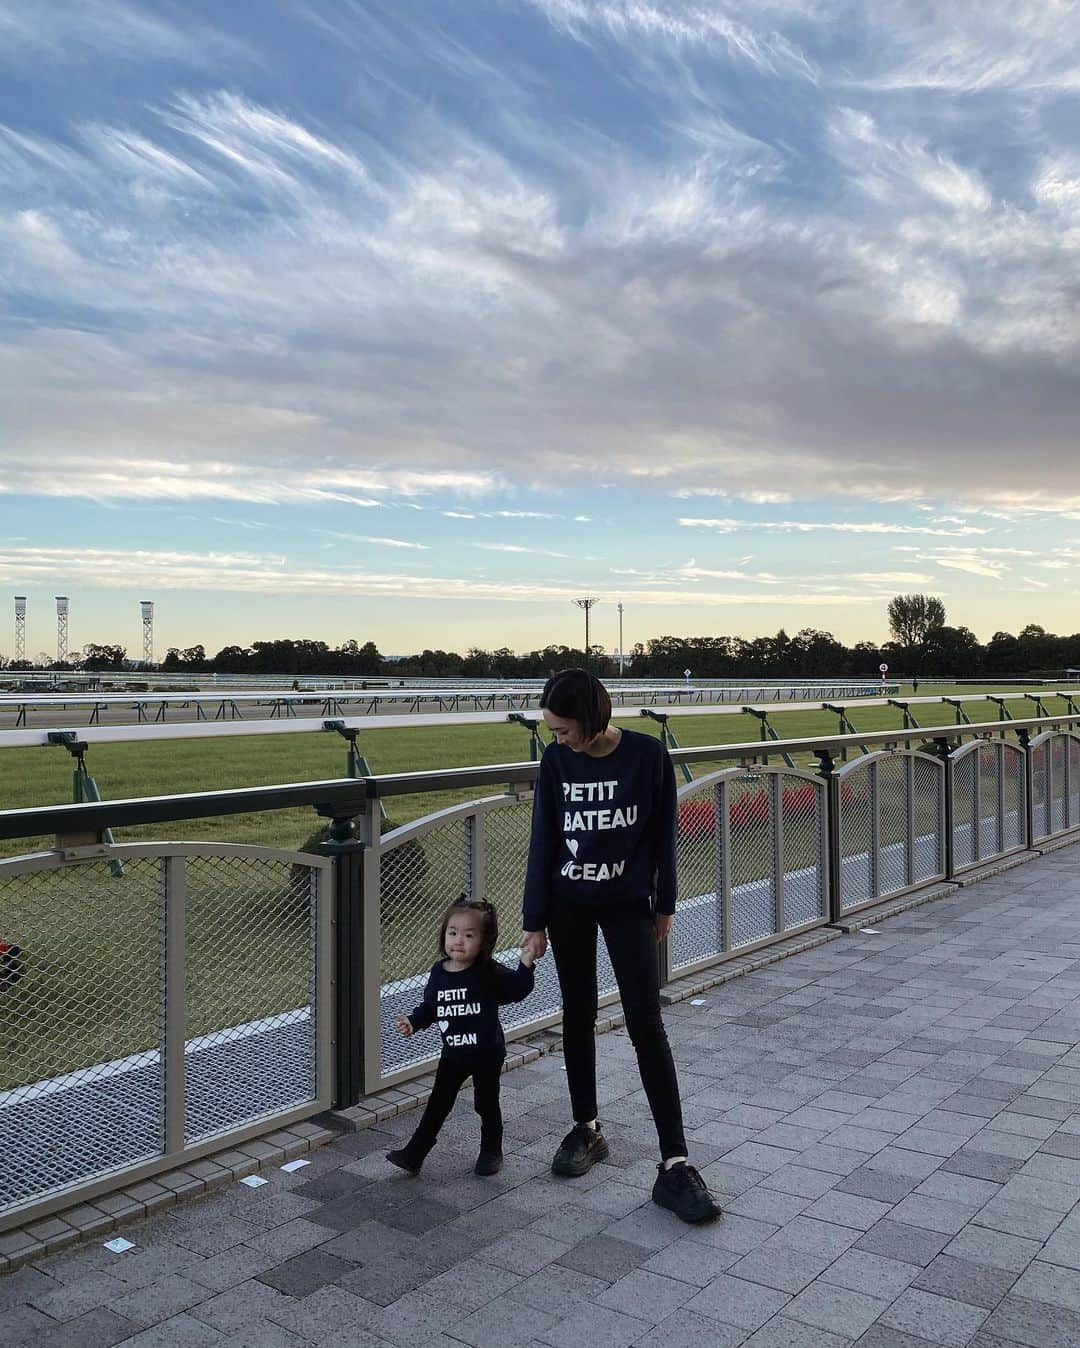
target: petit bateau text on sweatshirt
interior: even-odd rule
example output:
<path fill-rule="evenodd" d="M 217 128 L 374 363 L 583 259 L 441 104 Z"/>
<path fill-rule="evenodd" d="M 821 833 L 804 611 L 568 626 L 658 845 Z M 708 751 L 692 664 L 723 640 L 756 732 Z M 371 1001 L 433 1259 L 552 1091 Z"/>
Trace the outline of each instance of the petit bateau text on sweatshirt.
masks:
<path fill-rule="evenodd" d="M 506 1053 L 504 1033 L 498 1015 L 498 1006 L 524 1000 L 534 988 L 533 967 L 519 963 L 513 971 L 494 958 L 458 971 L 448 970 L 441 961 L 432 966 L 421 1003 L 407 1016 L 415 1032 L 437 1024 L 441 1035 L 443 1055 L 457 1062 L 488 1062 L 502 1060 Z"/>
<path fill-rule="evenodd" d="M 672 764 L 664 746 L 652 736 L 624 729 L 613 752 L 596 758 L 553 742 L 544 751 L 534 791 L 532 829 L 523 907 L 524 929 L 532 931 L 544 929 L 553 903 L 596 905 L 653 898 L 658 913 L 673 914 L 676 900 L 675 828 L 677 795 Z"/>

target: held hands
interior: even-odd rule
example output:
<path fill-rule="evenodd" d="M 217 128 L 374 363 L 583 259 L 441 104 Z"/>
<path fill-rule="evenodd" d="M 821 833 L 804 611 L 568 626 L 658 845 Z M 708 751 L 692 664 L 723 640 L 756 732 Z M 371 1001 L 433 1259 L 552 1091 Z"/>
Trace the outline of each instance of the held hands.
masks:
<path fill-rule="evenodd" d="M 407 1017 L 403 1016 L 399 1016 L 396 1020 L 396 1027 L 401 1034 L 406 1037 L 411 1036 L 414 1032 L 413 1026 Z"/>
<path fill-rule="evenodd" d="M 527 967 L 532 967 L 534 961 L 543 958 L 547 948 L 547 938 L 545 930 L 530 932 L 523 932 L 520 960 Z"/>
<path fill-rule="evenodd" d="M 667 938 L 670 934 L 673 928 L 673 915 L 656 913 L 654 916 L 654 922 L 655 938 L 658 943 Z"/>

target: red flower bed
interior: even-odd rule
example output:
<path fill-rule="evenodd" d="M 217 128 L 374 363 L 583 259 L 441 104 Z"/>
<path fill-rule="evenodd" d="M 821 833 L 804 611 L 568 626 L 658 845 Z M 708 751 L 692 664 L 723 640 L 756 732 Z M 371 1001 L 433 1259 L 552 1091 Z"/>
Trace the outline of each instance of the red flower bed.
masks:
<path fill-rule="evenodd" d="M 695 838 L 703 838 L 714 832 L 716 824 L 715 801 L 712 797 L 685 800 L 680 803 L 678 810 L 678 828 L 680 833 Z M 770 798 L 768 790 L 763 788 L 737 796 L 731 803 L 729 816 L 731 827 L 742 827 L 767 824 L 769 820 Z M 813 814 L 817 807 L 818 791 L 813 784 L 808 782 L 782 788 L 782 808 L 785 816 Z M 855 798 L 854 793 L 845 784 L 841 793 L 845 804 Z"/>

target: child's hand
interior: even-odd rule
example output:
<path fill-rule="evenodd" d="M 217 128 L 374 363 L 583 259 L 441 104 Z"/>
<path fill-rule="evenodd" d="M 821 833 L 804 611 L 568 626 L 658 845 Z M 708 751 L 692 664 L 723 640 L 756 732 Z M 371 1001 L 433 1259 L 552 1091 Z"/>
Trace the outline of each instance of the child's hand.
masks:
<path fill-rule="evenodd" d="M 411 1036 L 414 1032 L 413 1026 L 407 1017 L 403 1016 L 399 1016 L 396 1021 L 396 1027 L 401 1034 L 406 1037 Z"/>

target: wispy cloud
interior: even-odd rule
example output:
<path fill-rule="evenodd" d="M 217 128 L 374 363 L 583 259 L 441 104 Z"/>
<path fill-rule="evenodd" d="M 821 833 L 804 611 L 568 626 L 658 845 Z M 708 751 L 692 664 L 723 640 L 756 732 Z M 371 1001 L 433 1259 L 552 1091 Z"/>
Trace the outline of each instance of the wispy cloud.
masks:
<path fill-rule="evenodd" d="M 145 588 L 149 583 L 161 590 L 305 595 L 310 594 L 477 601 L 540 602 L 574 599 L 581 591 L 580 584 L 564 585 L 460 577 L 408 575 L 346 568 L 291 568 L 280 555 L 155 552 L 147 550 L 0 547 L 0 579 L 9 584 L 69 577 L 77 566 L 81 583 L 109 589 Z M 799 607 L 821 604 L 821 598 L 800 593 L 756 595 L 705 590 L 619 589 L 606 597 L 644 606 L 742 606 L 759 604 Z M 828 597 L 828 604 L 847 608 L 868 603 L 868 595 L 839 592 Z"/>
<path fill-rule="evenodd" d="M 678 519 L 679 526 L 690 528 L 704 528 L 720 533 L 755 531 L 798 533 L 831 532 L 857 534 L 908 534 L 946 536 L 960 536 L 972 534 L 987 534 L 988 530 L 968 525 L 955 528 L 944 528 L 876 522 L 755 521 L 732 518 L 683 518 Z"/>

